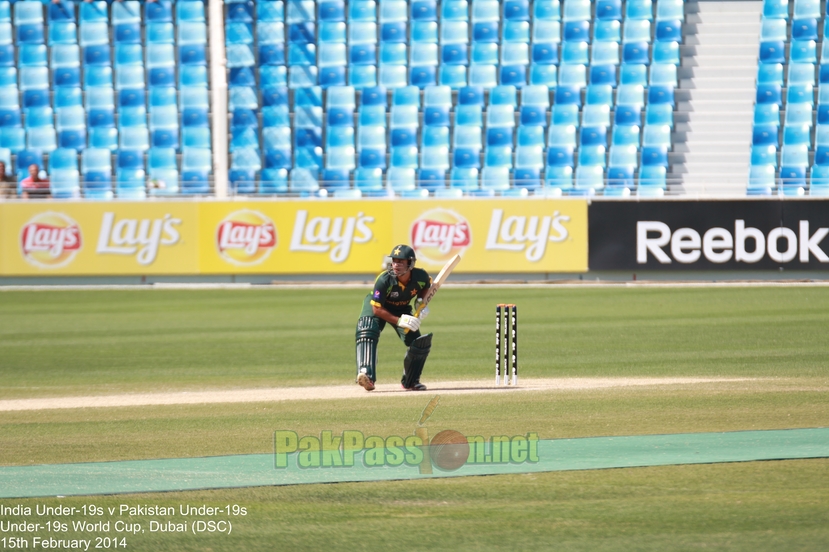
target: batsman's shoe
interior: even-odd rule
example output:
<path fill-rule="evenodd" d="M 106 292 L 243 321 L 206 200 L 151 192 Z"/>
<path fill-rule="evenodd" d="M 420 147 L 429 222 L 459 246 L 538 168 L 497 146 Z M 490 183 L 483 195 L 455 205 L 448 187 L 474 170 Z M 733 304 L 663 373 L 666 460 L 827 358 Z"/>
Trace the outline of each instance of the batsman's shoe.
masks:
<path fill-rule="evenodd" d="M 411 386 L 412 387 L 407 387 L 403 386 L 403 390 L 404 389 L 408 391 L 423 391 L 427 390 L 427 387 L 423 384 L 419 382 Z"/>
<path fill-rule="evenodd" d="M 374 384 L 367 374 L 363 373 L 360 373 L 357 378 L 357 383 L 361 386 L 367 391 L 372 391 L 376 388 Z"/>

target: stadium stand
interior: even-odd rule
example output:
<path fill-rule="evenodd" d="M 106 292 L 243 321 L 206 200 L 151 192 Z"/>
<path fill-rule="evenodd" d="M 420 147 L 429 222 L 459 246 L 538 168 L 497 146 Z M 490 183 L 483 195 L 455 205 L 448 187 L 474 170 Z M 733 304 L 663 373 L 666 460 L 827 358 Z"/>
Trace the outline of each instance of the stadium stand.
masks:
<path fill-rule="evenodd" d="M 54 198 L 143 199 L 150 195 L 185 193 L 212 193 L 208 185 L 180 187 L 179 158 L 186 159 L 189 142 L 179 133 L 188 109 L 201 109 L 197 122 L 209 127 L 205 5 L 202 1 L 184 0 L 176 3 L 127 1 L 117 2 L 45 2 L 27 0 L 15 2 L 0 2 L 0 128 L 0 148 L 7 148 L 21 181 L 31 160 L 48 172 Z M 207 182 L 212 167 L 199 166 L 201 180 Z M 211 148 L 209 141 L 199 141 L 198 148 Z"/>
<path fill-rule="evenodd" d="M 423 197 L 423 193 L 478 196 L 544 194 L 627 194 L 637 191 L 653 195 L 666 191 L 667 164 L 640 172 L 642 147 L 671 149 L 674 99 L 684 14 L 682 1 L 559 0 L 368 0 L 342 1 L 274 0 L 226 3 L 225 37 L 228 65 L 231 170 L 258 177 L 257 193 L 328 193 L 353 196 L 395 195 Z M 237 125 L 242 109 L 260 113 L 261 122 Z M 289 187 L 268 182 L 266 176 L 282 183 L 289 174 Z M 631 174 L 605 183 L 609 174 Z M 257 97 L 251 83 L 259 81 L 262 93 Z M 290 137 L 284 124 L 291 119 Z"/>
<path fill-rule="evenodd" d="M 22 179 L 32 159 L 50 175 L 54 196 L 98 199 L 213 194 L 214 165 L 227 159 L 229 194 L 355 197 L 495 196 L 719 194 L 829 195 L 829 64 L 824 63 L 824 5 L 815 0 L 743 2 L 690 2 L 663 0 L 228 0 L 211 28 L 208 4 L 202 1 L 45 2 L 0 2 L 0 151 Z M 211 64 L 218 51 L 226 57 L 227 111 L 213 112 Z M 212 30 L 223 30 L 223 45 L 209 41 Z"/>
<path fill-rule="evenodd" d="M 767 0 L 763 2 L 756 82 L 756 102 L 754 107 L 750 165 L 747 193 L 753 195 L 767 195 L 775 193 L 784 196 L 827 195 L 826 167 L 829 162 L 826 155 L 829 96 L 825 86 L 829 81 L 829 66 L 824 55 L 826 50 L 819 31 L 824 24 L 823 10 L 820 2 L 813 0 L 797 0 L 791 3 L 774 0 Z"/>

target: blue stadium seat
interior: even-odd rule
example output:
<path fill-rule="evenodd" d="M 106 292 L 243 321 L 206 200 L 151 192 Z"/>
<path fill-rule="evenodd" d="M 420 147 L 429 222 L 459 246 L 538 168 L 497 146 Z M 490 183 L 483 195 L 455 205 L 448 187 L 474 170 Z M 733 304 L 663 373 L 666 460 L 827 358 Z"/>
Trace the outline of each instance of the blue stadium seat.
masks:
<path fill-rule="evenodd" d="M 817 196 L 824 196 L 829 195 L 829 167 L 825 166 L 816 166 L 811 167 L 810 178 L 810 195 Z"/>
<path fill-rule="evenodd" d="M 409 168 L 414 169 L 418 167 L 418 162 L 419 152 L 417 146 L 400 146 L 390 148 L 390 167 L 395 168 Z"/>
<path fill-rule="evenodd" d="M 616 65 L 620 64 L 619 46 L 617 42 L 597 42 L 592 47 L 590 63 L 593 65 Z"/>
<path fill-rule="evenodd" d="M 667 85 L 653 85 L 648 88 L 648 104 L 667 104 L 673 106 L 675 103 L 674 87 Z"/>
<path fill-rule="evenodd" d="M 645 104 L 644 94 L 645 88 L 641 85 L 627 85 L 623 84 L 618 87 L 616 100 L 617 105 L 634 106 L 639 106 L 640 108 Z M 650 87 L 649 90 L 657 87 Z"/>
<path fill-rule="evenodd" d="M 677 76 L 677 66 L 672 64 L 661 64 L 653 63 L 650 68 L 650 75 L 648 84 L 653 85 L 676 87 L 678 83 Z"/>
<path fill-rule="evenodd" d="M 105 200 L 109 200 L 113 199 L 114 195 L 112 187 L 112 176 L 111 171 L 91 171 L 87 172 L 82 172 L 83 186 L 83 195 L 85 199 Z"/>
<path fill-rule="evenodd" d="M 27 108 L 25 112 L 25 125 L 27 129 L 42 127 L 54 127 L 54 115 L 51 107 L 45 106 L 47 107 L 35 107 Z"/>
<path fill-rule="evenodd" d="M 563 38 L 564 42 L 588 42 L 590 39 L 589 31 L 590 27 L 590 23 L 589 18 L 584 20 L 577 20 L 567 21 L 564 23 L 563 34 Z M 550 32 L 554 32 L 551 24 L 550 29 L 547 29 L 540 31 L 545 33 Z"/>
<path fill-rule="evenodd" d="M 653 43 L 652 52 L 652 59 L 654 63 L 670 63 L 676 65 L 680 65 L 679 42 L 677 41 L 672 42 L 666 41 L 661 41 Z"/>
<path fill-rule="evenodd" d="M 627 0 L 625 7 L 625 19 L 639 20 L 643 19 L 649 21 L 653 19 L 653 8 L 651 0 Z"/>
<path fill-rule="evenodd" d="M 819 0 L 794 0 L 793 19 L 812 18 L 819 18 L 822 14 Z"/>
<path fill-rule="evenodd" d="M 756 101 L 759 104 L 767 104 L 772 103 L 782 107 L 783 103 L 782 92 L 782 86 L 778 84 L 757 84 Z"/>
<path fill-rule="evenodd" d="M 651 42 L 651 36 L 652 26 L 650 21 L 646 20 L 630 20 L 630 19 L 625 22 L 622 35 L 622 42 L 626 44 L 631 43 L 640 43 L 646 45 Z"/>
<path fill-rule="evenodd" d="M 663 166 L 644 166 L 640 168 L 638 184 L 640 196 L 650 193 L 659 193 L 656 191 L 667 189 L 667 169 Z"/>
<path fill-rule="evenodd" d="M 818 28 L 818 19 L 814 18 L 799 18 L 792 21 L 791 34 L 791 38 L 793 42 L 806 41 L 816 41 L 819 39 Z M 787 40 L 788 37 L 784 36 L 781 40 Z"/>
<path fill-rule="evenodd" d="M 793 125 L 784 127 L 783 138 L 783 145 L 811 145 L 811 125 Z"/>
<path fill-rule="evenodd" d="M 551 88 L 555 87 L 558 81 L 557 66 L 552 65 L 530 64 L 529 85 L 543 85 Z"/>
<path fill-rule="evenodd" d="M 802 103 L 806 102 L 814 104 L 814 88 L 812 85 L 792 84 L 787 87 L 786 99 L 787 103 Z"/>
<path fill-rule="evenodd" d="M 641 166 L 657 166 L 668 167 L 668 149 L 664 147 L 643 147 L 641 151 Z"/>
<path fill-rule="evenodd" d="M 779 63 L 758 63 L 757 82 L 759 84 L 776 84 L 782 86 L 783 84 L 783 65 Z"/>
<path fill-rule="evenodd" d="M 72 129 L 58 130 L 58 148 L 67 148 L 73 150 L 82 150 L 86 147 L 87 141 L 87 133 L 86 128 L 76 128 Z"/>
<path fill-rule="evenodd" d="M 673 20 L 677 19 L 681 20 L 684 19 L 684 8 L 685 8 L 683 0 L 660 0 L 657 5 L 656 18 L 658 20 L 665 20 L 669 19 Z"/>
<path fill-rule="evenodd" d="M 747 192 L 752 195 L 762 194 L 763 195 L 770 195 L 772 191 L 776 186 L 775 175 L 775 167 L 771 165 L 751 165 L 749 172 L 748 188 Z"/>
<path fill-rule="evenodd" d="M 669 104 L 649 104 L 646 109 L 645 118 L 645 124 L 670 125 L 672 128 L 674 123 L 673 114 L 673 107 Z"/>
<path fill-rule="evenodd" d="M 772 146 L 779 147 L 778 132 L 778 125 L 755 125 L 753 131 L 752 144 L 756 146 Z"/>
<path fill-rule="evenodd" d="M 464 192 L 471 192 L 480 189 L 479 176 L 479 169 L 474 167 L 456 167 L 451 170 L 449 176 L 449 187 Z"/>
<path fill-rule="evenodd" d="M 682 35 L 681 28 L 683 23 L 679 20 L 663 20 L 657 22 L 655 32 L 656 41 L 661 42 L 682 42 Z"/>
<path fill-rule="evenodd" d="M 58 2 L 52 2 L 48 8 L 48 19 L 50 23 L 58 21 L 75 21 L 75 15 L 74 6 L 72 3 L 64 1 L 60 1 Z"/>
<path fill-rule="evenodd" d="M 280 194 L 287 193 L 288 189 L 288 170 L 285 168 L 267 168 L 262 170 L 260 177 L 259 188 L 259 193 L 264 194 Z M 267 4 L 272 2 L 263 2 Z M 261 5 L 263 1 L 258 4 Z"/>
<path fill-rule="evenodd" d="M 484 167 L 513 167 L 513 150 L 511 146 L 488 146 L 484 153 Z"/>
<path fill-rule="evenodd" d="M 0 127 L 21 127 L 21 112 L 19 108 L 6 108 L 4 109 L 0 109 Z"/>
<path fill-rule="evenodd" d="M 49 171 L 70 169 L 74 170 L 78 170 L 78 153 L 75 149 L 59 148 L 51 153 L 49 157 Z"/>
<path fill-rule="evenodd" d="M 354 187 L 364 193 L 379 193 L 384 190 L 383 175 L 383 170 L 380 168 L 362 167 L 354 171 Z"/>
<path fill-rule="evenodd" d="M 607 105 L 609 106 L 613 104 L 613 87 L 609 85 L 592 84 L 587 87 L 585 97 L 585 103 L 588 105 Z"/>
<path fill-rule="evenodd" d="M 631 64 L 641 64 L 646 65 L 650 63 L 651 58 L 649 52 L 649 47 L 647 42 L 629 42 L 622 45 L 622 59 L 624 63 Z"/>
<path fill-rule="evenodd" d="M 76 169 L 56 169 L 50 171 L 49 175 L 50 185 L 52 197 L 59 199 L 68 199 L 80 197 L 80 172 Z"/>
<path fill-rule="evenodd" d="M 564 65 L 560 66 L 558 76 L 558 82 L 559 86 L 583 88 L 587 86 L 587 82 L 586 77 L 587 73 L 587 69 L 586 65 L 578 64 L 572 65 Z"/>
<path fill-rule="evenodd" d="M 777 159 L 777 147 L 773 146 L 752 146 L 750 162 L 751 165 L 772 165 L 776 168 L 778 164 Z"/>
<path fill-rule="evenodd" d="M 768 41 L 760 43 L 760 49 L 759 58 L 761 63 L 786 63 L 787 61 L 785 53 L 785 43 L 782 41 Z"/>
<path fill-rule="evenodd" d="M 621 0 L 598 0 L 596 4 L 595 15 L 597 20 L 622 20 L 622 5 Z"/>
<path fill-rule="evenodd" d="M 112 125 L 106 126 L 90 127 L 88 133 L 89 143 L 89 147 L 106 149 L 110 150 L 114 150 L 118 149 L 118 132 L 113 123 Z"/>
<path fill-rule="evenodd" d="M 148 22 L 145 26 L 146 39 L 147 43 L 171 44 L 175 43 L 174 25 L 170 22 Z"/>
<path fill-rule="evenodd" d="M 608 85 L 615 88 L 617 84 L 617 77 L 616 75 L 617 71 L 615 65 L 610 64 L 608 65 L 592 65 L 590 68 L 590 85 Z"/>
<path fill-rule="evenodd" d="M 172 8 L 172 4 L 169 2 L 149 2 L 144 4 L 144 17 L 147 22 L 173 22 Z M 237 6 L 246 6 L 246 4 L 235 4 L 228 8 L 229 15 L 231 12 L 235 14 L 238 10 Z M 231 16 L 234 20 L 236 17 Z"/>
<path fill-rule="evenodd" d="M 27 129 L 26 144 L 27 148 L 41 151 L 48 154 L 58 148 L 56 130 L 51 126 L 40 126 Z"/>
<path fill-rule="evenodd" d="M 547 149 L 547 167 L 575 167 L 575 163 L 573 157 L 573 148 L 564 146 L 552 146 Z"/>
<path fill-rule="evenodd" d="M 806 84 L 814 86 L 815 82 L 815 66 L 811 63 L 801 63 L 793 62 L 789 64 L 787 81 L 789 85 L 800 84 Z"/>
<path fill-rule="evenodd" d="M 117 168 L 120 170 L 135 170 L 139 169 L 143 170 L 145 168 L 143 152 L 136 150 L 123 149 L 118 152 L 117 159 Z"/>
<path fill-rule="evenodd" d="M 327 190 L 347 189 L 350 188 L 351 180 L 351 171 L 347 169 L 333 169 L 327 168 L 322 171 L 320 178 L 320 183 L 321 187 Z"/>
<path fill-rule="evenodd" d="M 620 74 L 619 83 L 623 85 L 634 85 L 647 86 L 647 66 L 643 64 L 623 63 L 620 67 Z"/>
<path fill-rule="evenodd" d="M 84 2 L 79 5 L 80 11 L 80 20 L 82 23 L 87 22 L 108 22 L 109 19 L 107 6 L 107 2 L 100 0 L 92 2 Z"/>
<path fill-rule="evenodd" d="M 789 4 L 788 0 L 764 0 L 763 5 L 763 10 L 762 15 L 766 18 L 776 18 L 787 19 L 789 15 Z"/>
<path fill-rule="evenodd" d="M 606 104 L 588 104 L 590 105 L 585 105 L 582 111 L 582 125 L 587 126 L 610 126 L 610 106 Z"/>
<path fill-rule="evenodd" d="M 573 184 L 573 168 L 569 166 L 550 166 L 548 165 L 545 170 L 544 177 L 544 188 L 547 190 L 568 190 L 572 188 Z"/>
<path fill-rule="evenodd" d="M 47 66 L 47 47 L 43 44 L 20 44 L 18 48 L 18 61 L 20 66 Z"/>
<path fill-rule="evenodd" d="M 86 113 L 82 106 L 68 106 L 68 107 L 57 108 L 56 127 L 58 130 L 69 129 L 81 129 L 86 127 Z M 51 118 L 51 113 L 49 117 Z"/>
<path fill-rule="evenodd" d="M 598 20 L 593 22 L 593 38 L 594 42 L 602 42 L 607 41 L 621 43 L 621 22 L 618 20 Z"/>
<path fill-rule="evenodd" d="M 817 63 L 817 53 L 816 42 L 813 40 L 793 40 L 790 44 L 789 58 L 791 62 L 798 63 Z"/>
<path fill-rule="evenodd" d="M 573 125 L 565 125 L 551 124 L 548 130 L 548 137 L 547 146 L 564 146 L 575 147 L 576 143 L 576 127 Z"/>
<path fill-rule="evenodd" d="M 600 165 L 580 165 L 576 170 L 574 185 L 575 190 L 598 190 L 604 188 L 604 168 Z"/>
<path fill-rule="evenodd" d="M 793 103 L 787 105 L 785 121 L 785 126 L 801 126 L 805 125 L 811 127 L 813 123 L 813 107 L 810 103 L 806 102 L 804 103 Z M 829 106 L 823 105 L 819 106 L 818 117 L 818 123 L 829 122 Z M 821 109 L 823 109 L 824 116 L 824 120 L 821 122 Z M 755 116 L 758 114 L 755 109 Z M 768 117 L 773 121 L 772 117 Z M 773 104 L 765 104 L 768 105 L 775 105 Z"/>
<path fill-rule="evenodd" d="M 448 127 L 423 127 L 421 135 L 421 147 L 449 147 L 450 143 L 450 133 Z"/>
<path fill-rule="evenodd" d="M 607 188 L 625 188 L 630 190 L 635 188 L 634 175 L 634 166 L 630 165 L 626 166 L 610 166 L 607 171 Z M 605 195 L 612 193 L 610 190 L 606 190 Z"/>
<path fill-rule="evenodd" d="M 662 146 L 670 148 L 671 146 L 671 127 L 667 125 L 645 125 L 642 132 L 642 146 Z"/>
<path fill-rule="evenodd" d="M 578 166 L 598 166 L 605 167 L 606 163 L 606 155 L 607 147 L 600 145 L 595 146 L 581 146 L 578 151 Z"/>
<path fill-rule="evenodd" d="M 628 167 L 638 166 L 638 147 L 635 145 L 614 145 L 610 146 L 608 163 L 610 167 L 617 167 L 621 166 Z"/>
<path fill-rule="evenodd" d="M 781 166 L 786 166 L 791 167 L 795 166 L 804 167 L 809 164 L 809 146 L 806 144 L 791 144 L 782 146 L 780 161 Z"/>
<path fill-rule="evenodd" d="M 545 140 L 545 129 L 541 126 L 530 126 L 522 125 L 517 128 L 517 133 L 516 142 L 517 146 L 544 146 Z"/>

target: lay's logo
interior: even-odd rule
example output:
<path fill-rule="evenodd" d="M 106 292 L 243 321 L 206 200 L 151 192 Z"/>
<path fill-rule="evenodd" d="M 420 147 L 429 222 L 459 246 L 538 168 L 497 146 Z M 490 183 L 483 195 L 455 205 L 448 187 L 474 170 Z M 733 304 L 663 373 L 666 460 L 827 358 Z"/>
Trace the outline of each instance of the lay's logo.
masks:
<path fill-rule="evenodd" d="M 426 212 L 414 221 L 410 230 L 411 243 L 419 259 L 436 264 L 444 263 L 456 254 L 462 254 L 471 245 L 471 230 L 468 221 L 460 215 L 447 209 L 438 208 Z"/>
<path fill-rule="evenodd" d="M 63 213 L 47 212 L 36 215 L 23 226 L 20 236 L 20 245 L 22 254 L 27 261 L 36 267 L 50 269 L 59 268 L 67 265 L 72 261 L 82 246 L 82 234 L 78 223 Z"/>
<path fill-rule="evenodd" d="M 277 242 L 277 235 L 274 223 L 266 216 L 258 211 L 246 210 L 240 210 L 232 213 L 219 223 L 216 233 L 216 243 L 219 254 L 227 261 L 236 265 L 247 266 L 259 264 L 267 258 L 275 247 Z"/>

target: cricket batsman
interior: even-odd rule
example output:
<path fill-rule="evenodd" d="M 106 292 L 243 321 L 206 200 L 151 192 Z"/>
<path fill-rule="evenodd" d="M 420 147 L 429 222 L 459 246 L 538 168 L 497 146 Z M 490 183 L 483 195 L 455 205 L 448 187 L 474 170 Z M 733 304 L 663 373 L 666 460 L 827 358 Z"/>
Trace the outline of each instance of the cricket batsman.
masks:
<path fill-rule="evenodd" d="M 419 330 L 421 322 L 428 313 L 428 308 L 423 309 L 418 318 L 412 315 L 412 300 L 421 301 L 432 284 L 431 278 L 425 270 L 415 267 L 416 258 L 414 250 L 410 246 L 402 244 L 394 247 L 390 255 L 390 264 L 387 270 L 377 276 L 372 293 L 366 296 L 356 328 L 356 347 L 357 383 L 367 391 L 374 391 L 376 378 L 376 350 L 380 334 L 388 323 L 392 325 L 407 348 L 403 363 L 403 375 L 401 381 L 404 390 L 426 391 L 426 386 L 420 383 L 420 377 L 431 348 L 432 334 L 422 335 Z"/>

